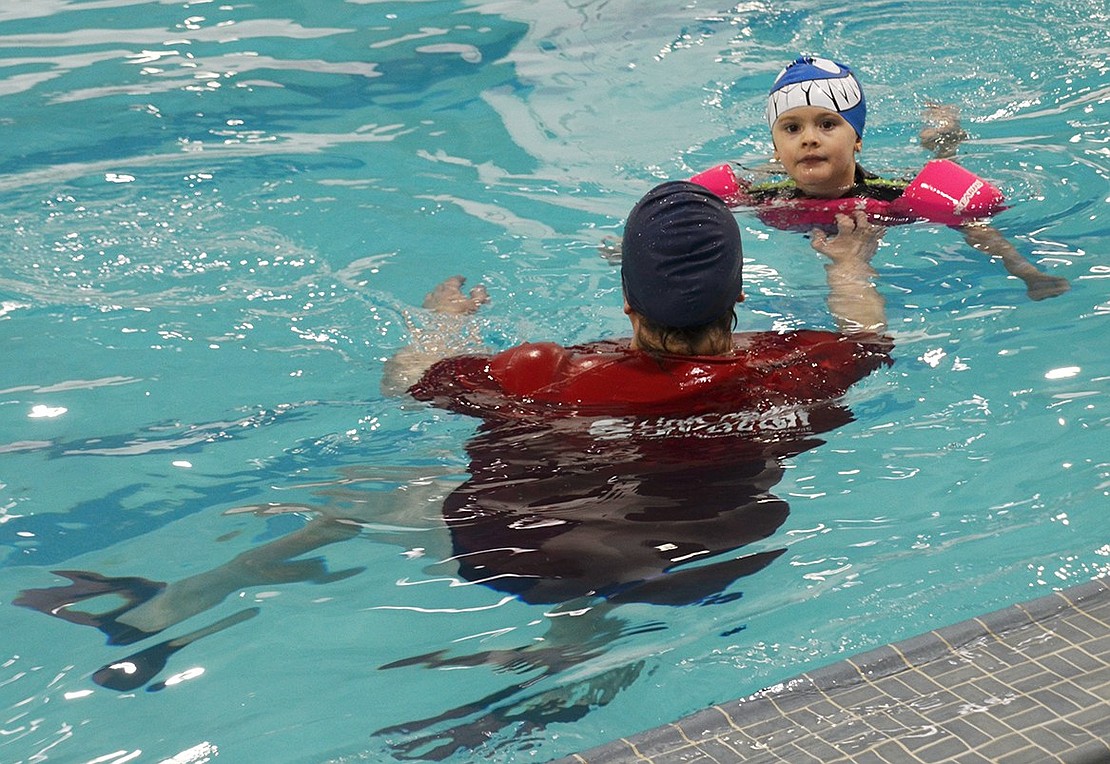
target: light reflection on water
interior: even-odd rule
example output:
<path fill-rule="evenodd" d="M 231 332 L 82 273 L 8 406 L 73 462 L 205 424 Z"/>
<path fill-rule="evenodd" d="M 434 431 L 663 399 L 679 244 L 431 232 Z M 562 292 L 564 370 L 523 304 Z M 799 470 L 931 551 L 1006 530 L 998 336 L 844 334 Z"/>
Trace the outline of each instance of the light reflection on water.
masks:
<path fill-rule="evenodd" d="M 9 646 L 0 656 L 1 758 L 151 758 L 316 761 L 427 754 L 455 741 L 499 759 L 564 755 L 786 679 L 803 669 L 1109 571 L 1101 512 L 1110 484 L 1105 448 L 1107 363 L 1103 347 L 1107 159 L 1105 10 L 1098 2 L 857 4 L 850 14 L 831 4 L 752 2 L 727 8 L 622 2 L 555 4 L 460 2 L 226 5 L 121 1 L 89 3 L 22 2 L 1 9 L 0 326 L 8 362 L 0 368 L 0 525 L 6 604 L 24 591 L 65 585 L 53 569 L 180 584 L 196 614 L 148 640 L 109 646 L 97 631 L 5 604 L 0 619 Z M 923 102 L 937 98 L 960 104 L 972 139 L 960 150 L 966 164 L 1001 184 L 1013 204 L 996 222 L 1027 257 L 1073 281 L 1069 295 L 1033 305 L 1016 283 L 942 227 L 892 229 L 876 260 L 899 341 L 896 366 L 849 393 L 855 421 L 825 435 L 826 443 L 785 461 L 776 491 L 791 507 L 780 529 L 739 554 L 783 554 L 705 606 L 620 605 L 563 612 L 462 582 L 443 521 L 442 501 L 466 475 L 465 445 L 476 422 L 380 396 L 381 362 L 408 339 L 405 313 L 437 279 L 458 271 L 491 289 L 482 338 L 496 348 L 538 337 L 576 343 L 625 331 L 615 271 L 595 249 L 649 184 L 732 158 L 755 163 L 771 149 L 762 117 L 765 83 L 795 51 L 825 50 L 859 67 L 871 102 L 865 163 L 899 175 L 926 158 L 915 142 Z M 751 327 L 824 325 L 822 270 L 804 240 L 743 218 Z M 91 681 L 95 671 L 166 640 L 167 666 L 146 687 L 120 695 Z M 110 611 L 140 583 L 96 600 Z M 976 46 L 951 46 L 974 25 Z"/>

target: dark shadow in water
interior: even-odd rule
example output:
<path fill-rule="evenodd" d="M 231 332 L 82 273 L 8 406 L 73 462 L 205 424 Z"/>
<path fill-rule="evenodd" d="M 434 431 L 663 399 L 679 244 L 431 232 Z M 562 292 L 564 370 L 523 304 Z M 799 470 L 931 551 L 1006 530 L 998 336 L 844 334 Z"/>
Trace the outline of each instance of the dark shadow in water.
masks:
<path fill-rule="evenodd" d="M 783 478 L 783 461 L 824 443 L 818 436 L 852 420 L 850 411 L 835 403 L 772 407 L 759 412 L 708 414 L 688 417 L 564 418 L 547 421 L 486 421 L 467 446 L 471 477 L 443 502 L 459 576 L 513 595 L 531 604 L 555 605 L 549 633 L 541 641 L 521 648 L 452 656 L 442 650 L 386 664 L 383 670 L 409 667 L 454 668 L 486 666 L 495 672 L 526 677 L 508 687 L 432 717 L 378 730 L 398 757 L 438 761 L 489 742 L 494 733 L 513 728 L 517 740 L 552 723 L 576 721 L 633 683 L 645 665 L 642 660 L 613 669 L 600 659 L 598 672 L 589 672 L 586 662 L 603 656 L 617 641 L 662 625 L 636 629 L 614 615 L 615 607 L 632 602 L 671 606 L 716 605 L 739 599 L 736 581 L 764 570 L 786 551 L 781 546 L 743 553 L 742 548 L 771 538 L 788 517 L 789 505 L 770 491 Z M 560 674 L 573 667 L 587 678 L 560 682 Z"/>
<path fill-rule="evenodd" d="M 146 602 L 165 589 L 165 583 L 138 577 L 105 577 L 95 572 L 75 570 L 54 570 L 53 574 L 69 579 L 72 583 L 66 586 L 24 590 L 12 603 L 16 605 L 30 608 L 76 624 L 93 626 L 108 635 L 108 645 L 128 645 L 145 638 L 151 634 L 118 621 L 117 617 Z M 73 605 L 110 596 L 124 600 L 124 604 L 106 611 L 97 613 L 74 609 Z"/>
<path fill-rule="evenodd" d="M 200 638 L 218 632 L 256 616 L 261 610 L 256 607 L 252 607 L 237 612 L 210 625 L 181 636 L 151 646 L 105 666 L 94 672 L 92 679 L 97 685 L 120 691 L 130 691 L 143 686 L 161 672 L 172 655 Z M 165 683 L 150 686 L 150 690 L 163 689 Z"/>

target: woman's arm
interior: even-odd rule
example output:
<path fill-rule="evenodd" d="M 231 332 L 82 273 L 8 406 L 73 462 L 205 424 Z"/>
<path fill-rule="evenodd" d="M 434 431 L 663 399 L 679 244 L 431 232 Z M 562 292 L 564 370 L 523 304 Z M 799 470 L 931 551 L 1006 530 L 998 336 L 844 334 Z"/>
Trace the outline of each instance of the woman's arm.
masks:
<path fill-rule="evenodd" d="M 426 295 L 423 305 L 432 315 L 432 320 L 422 327 L 415 326 L 406 314 L 412 338 L 411 344 L 400 349 L 385 363 L 381 385 L 384 394 L 398 396 L 402 395 L 421 378 L 425 371 L 438 361 L 449 356 L 466 352 L 474 352 L 482 346 L 466 319 L 490 299 L 485 287 L 480 285 L 463 294 L 462 287 L 466 279 L 462 276 L 453 276 L 438 285 Z"/>
<path fill-rule="evenodd" d="M 837 214 L 837 234 L 831 238 L 819 228 L 811 233 L 811 244 L 815 250 L 827 256 L 831 261 L 826 267 L 827 281 L 829 288 L 828 305 L 841 331 L 847 334 L 885 334 L 887 327 L 885 302 L 873 282 L 876 273 L 870 262 L 885 231 L 883 227 L 871 224 L 863 211 L 857 211 L 853 216 Z"/>

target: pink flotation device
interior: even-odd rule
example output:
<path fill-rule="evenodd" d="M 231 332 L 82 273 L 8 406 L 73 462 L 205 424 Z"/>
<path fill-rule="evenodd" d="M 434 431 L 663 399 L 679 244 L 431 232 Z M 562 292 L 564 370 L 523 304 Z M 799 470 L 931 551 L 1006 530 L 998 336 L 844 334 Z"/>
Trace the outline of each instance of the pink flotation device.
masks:
<path fill-rule="evenodd" d="M 755 201 L 750 196 L 747 185 L 737 179 L 731 165 L 721 164 L 694 176 L 689 180 L 703 186 L 719 196 L 730 206 L 753 206 L 757 215 L 765 224 L 785 230 L 808 231 L 814 227 L 835 228 L 835 216 L 840 213 L 851 214 L 862 209 L 873 223 L 884 225 L 896 225 L 922 220 L 954 226 L 990 216 L 1005 208 L 1003 194 L 998 188 L 948 159 L 929 161 L 898 198 L 888 201 L 862 197 L 830 199 L 805 198 L 786 200 Z"/>
<path fill-rule="evenodd" d="M 948 225 L 958 225 L 990 216 L 1004 208 L 1004 196 L 998 188 L 952 161 L 940 159 L 929 162 L 906 188 L 902 195 L 890 203 L 892 210 L 905 212 L 913 216 Z"/>
<path fill-rule="evenodd" d="M 704 187 L 732 206 L 732 201 L 741 199 L 746 195 L 730 164 L 724 163 L 713 167 L 691 177 L 690 182 L 695 183 Z"/>

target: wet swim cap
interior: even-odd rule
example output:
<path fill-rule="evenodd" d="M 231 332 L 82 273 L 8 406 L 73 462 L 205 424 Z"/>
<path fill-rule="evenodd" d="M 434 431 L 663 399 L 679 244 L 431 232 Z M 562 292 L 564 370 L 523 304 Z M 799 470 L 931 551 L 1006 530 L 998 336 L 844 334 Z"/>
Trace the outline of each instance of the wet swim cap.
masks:
<path fill-rule="evenodd" d="M 866 104 L 861 85 L 849 67 L 829 59 L 810 57 L 799 57 L 780 72 L 771 89 L 766 111 L 767 124 L 772 127 L 780 115 L 792 109 L 804 106 L 817 106 L 840 114 L 855 130 L 858 136 L 862 138 L 866 116 Z"/>
<path fill-rule="evenodd" d="M 638 202 L 629 214 L 624 230 L 622 246 L 622 280 L 626 300 L 634 310 L 660 326 L 678 328 L 703 326 L 719 318 L 732 308 L 742 291 L 742 252 L 739 228 L 733 215 L 721 199 L 700 185 L 686 181 L 671 181 L 655 187 Z"/>

